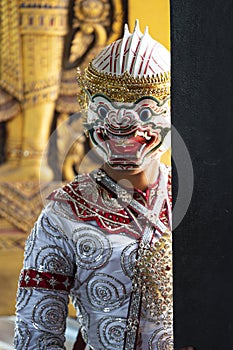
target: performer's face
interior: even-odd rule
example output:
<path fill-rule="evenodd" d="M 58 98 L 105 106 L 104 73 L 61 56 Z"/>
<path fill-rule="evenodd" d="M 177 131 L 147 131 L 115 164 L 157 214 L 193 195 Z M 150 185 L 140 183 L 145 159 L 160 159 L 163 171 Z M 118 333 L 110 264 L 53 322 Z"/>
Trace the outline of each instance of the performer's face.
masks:
<path fill-rule="evenodd" d="M 151 159 L 157 159 L 170 147 L 170 135 L 168 135 L 170 128 L 170 114 L 169 101 L 160 102 L 153 97 L 145 96 L 133 103 L 127 103 L 113 102 L 105 96 L 99 94 L 94 96 L 89 104 L 86 127 L 89 131 L 90 137 L 93 145 L 104 160 L 114 169 L 127 170 L 134 170 L 138 168 L 143 168 L 151 162 Z"/>

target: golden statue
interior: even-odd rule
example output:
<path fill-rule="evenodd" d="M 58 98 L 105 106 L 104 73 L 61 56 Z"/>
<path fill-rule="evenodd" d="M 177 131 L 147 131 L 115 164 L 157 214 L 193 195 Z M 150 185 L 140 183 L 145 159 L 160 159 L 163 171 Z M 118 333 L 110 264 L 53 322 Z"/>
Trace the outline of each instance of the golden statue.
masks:
<path fill-rule="evenodd" d="M 5 165 L 1 172 L 1 177 L 8 180 L 34 179 L 38 178 L 41 157 L 44 147 L 48 141 L 49 134 L 59 87 L 64 40 L 68 30 L 67 16 L 69 0 L 31 1 L 2 1 L 2 31 L 1 74 L 1 87 L 20 100 L 21 110 L 7 127 L 8 145 L 7 144 L 9 164 Z M 44 180 L 52 180 L 52 170 L 44 163 L 41 175 Z M 19 155 L 11 162 L 13 153 Z M 21 145 L 18 144 L 21 139 Z"/>
<path fill-rule="evenodd" d="M 75 84 L 75 68 L 78 64 L 82 66 L 99 50 L 107 43 L 117 38 L 121 33 L 122 29 L 123 7 L 122 3 L 116 0 L 112 2 L 108 0 L 76 0 L 72 2 L 68 0 L 24 0 L 14 0 L 10 1 L 4 0 L 1 3 L 1 23 L 0 96 L 0 121 L 7 120 L 6 132 L 7 136 L 5 148 L 6 152 L 6 163 L 0 166 L 0 180 L 5 181 L 39 180 L 48 182 L 53 179 L 54 174 L 47 161 L 47 157 L 44 151 L 48 143 L 55 112 L 64 120 L 71 114 L 78 111 L 77 96 L 77 90 Z M 68 178 L 72 177 L 72 164 L 77 161 L 72 150 L 70 158 L 64 162 L 64 173 Z M 81 155 L 84 151 L 80 141 L 78 148 Z M 62 153 L 64 146 L 62 144 L 58 150 Z"/>

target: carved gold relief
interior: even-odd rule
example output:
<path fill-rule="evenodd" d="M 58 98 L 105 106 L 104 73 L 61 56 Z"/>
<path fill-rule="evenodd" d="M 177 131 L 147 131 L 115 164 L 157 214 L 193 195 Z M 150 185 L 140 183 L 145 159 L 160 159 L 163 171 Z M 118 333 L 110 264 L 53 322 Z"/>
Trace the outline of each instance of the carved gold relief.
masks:
<path fill-rule="evenodd" d="M 0 122 L 6 121 L 14 117 L 20 110 L 20 105 L 18 101 L 11 95 L 2 89 L 0 87 Z"/>
<path fill-rule="evenodd" d="M 110 4 L 108 0 L 76 0 L 74 8 L 74 15 L 73 28 L 77 28 L 79 29 L 76 33 L 72 42 L 71 49 L 71 53 L 69 59 L 70 62 L 75 62 L 76 58 L 82 57 L 82 55 L 86 53 L 87 49 L 91 44 L 94 39 L 96 44 L 96 45 L 105 44 L 107 39 L 106 27 L 110 27 Z M 81 48 L 81 50 L 78 49 Z"/>
<path fill-rule="evenodd" d="M 55 8 L 30 8 L 32 7 L 27 8 L 21 7 L 20 10 L 20 18 L 21 34 L 33 34 L 62 35 L 66 34 L 67 30 L 67 9 Z"/>
<path fill-rule="evenodd" d="M 120 36 L 122 32 L 124 11 L 121 1 L 99 0 L 78 0 L 74 1 L 73 16 L 70 26 L 70 34 L 67 38 L 64 66 L 66 70 L 74 68 L 78 65 L 85 63 L 85 64 L 89 63 L 85 59 L 90 50 L 95 49 L 99 46 L 105 45 L 110 41 Z"/>
<path fill-rule="evenodd" d="M 0 183 L 0 216 L 6 219 L 10 223 L 23 232 L 28 233 L 32 228 L 36 218 L 37 218 L 43 207 L 43 200 L 56 188 L 60 186 L 60 183 L 53 183 L 41 185 L 34 181 L 20 181 L 12 183 Z"/>
<path fill-rule="evenodd" d="M 21 101 L 23 98 L 23 79 L 22 62 L 21 39 L 19 28 L 17 24 L 19 21 L 19 15 L 18 0 L 3 0 L 0 2 L 1 26 L 1 42 L 0 77 L 0 86 Z"/>

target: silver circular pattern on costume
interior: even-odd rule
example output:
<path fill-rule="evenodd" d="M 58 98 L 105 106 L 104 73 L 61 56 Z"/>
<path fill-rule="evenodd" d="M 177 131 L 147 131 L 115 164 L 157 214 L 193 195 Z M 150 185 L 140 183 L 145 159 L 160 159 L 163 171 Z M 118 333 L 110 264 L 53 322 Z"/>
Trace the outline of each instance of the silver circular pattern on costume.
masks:
<path fill-rule="evenodd" d="M 38 329 L 42 331 L 49 331 L 49 332 L 57 335 L 62 334 L 65 330 L 65 326 L 67 314 L 67 306 L 65 300 L 60 297 L 51 295 L 49 296 L 44 296 L 40 301 L 36 303 L 33 309 L 32 318 L 34 326 Z"/>
<path fill-rule="evenodd" d="M 43 231 L 50 236 L 51 236 L 58 239 L 66 237 L 63 230 L 59 227 L 50 221 L 52 220 L 48 218 L 48 217 L 44 215 L 41 219 L 40 221 L 40 225 Z"/>
<path fill-rule="evenodd" d="M 35 268 L 39 270 L 43 269 L 44 271 L 48 271 L 52 273 L 59 273 L 72 274 L 73 272 L 73 267 L 71 261 L 71 260 L 67 255 L 65 251 L 60 247 L 55 245 L 49 245 L 51 246 L 46 246 L 42 248 L 41 249 L 36 256 L 35 261 Z"/>
<path fill-rule="evenodd" d="M 17 325 L 15 331 L 14 345 L 15 349 L 18 349 L 27 350 L 30 340 L 31 336 L 27 324 L 20 320 L 18 320 Z"/>
<path fill-rule="evenodd" d="M 81 267 L 85 269 L 96 269 L 101 267 L 106 264 L 112 254 L 112 250 L 110 242 L 106 235 L 101 231 L 92 226 L 90 229 L 90 225 L 86 226 L 82 226 L 73 232 L 73 239 L 75 243 L 76 247 L 76 254 L 77 264 Z"/>
<path fill-rule="evenodd" d="M 32 252 L 35 244 L 36 238 L 37 224 L 35 224 L 35 225 L 31 231 L 31 232 L 26 241 L 25 246 L 25 250 L 24 255 L 25 261 L 28 259 Z"/>
<path fill-rule="evenodd" d="M 17 311 L 19 311 L 23 309 L 28 303 L 31 297 L 33 290 L 31 289 L 18 288 L 17 297 L 17 306 L 16 304 Z"/>
<path fill-rule="evenodd" d="M 124 284 L 115 278 L 109 275 L 103 273 L 99 273 L 93 275 L 89 280 L 86 287 L 87 291 L 87 296 L 89 301 L 92 306 L 100 310 L 107 312 L 110 310 L 116 309 L 122 305 L 126 297 L 126 292 Z"/>
<path fill-rule="evenodd" d="M 136 242 L 132 242 L 134 243 L 131 243 L 124 248 L 121 254 L 121 259 L 120 257 L 121 265 L 122 269 L 126 276 L 127 276 L 130 278 L 134 277 L 133 276 L 133 270 L 135 265 L 138 247 L 138 243 Z"/>
<path fill-rule="evenodd" d="M 37 349 L 40 350 L 59 350 L 63 348 L 64 347 L 64 343 L 62 339 L 53 335 L 49 334 L 45 334 L 38 339 L 38 344 Z"/>
<path fill-rule="evenodd" d="M 161 328 L 159 329 L 158 329 L 154 332 L 149 341 L 149 350 L 154 350 L 155 348 L 159 350 L 172 350 L 174 349 L 173 336 L 173 332 L 172 328 L 166 328 L 168 329 Z"/>
<path fill-rule="evenodd" d="M 98 334 L 99 340 L 104 347 L 104 349 L 123 349 L 124 340 L 126 325 L 126 319 L 122 318 L 114 317 L 106 317 L 102 319 L 101 319 L 98 325 Z"/>

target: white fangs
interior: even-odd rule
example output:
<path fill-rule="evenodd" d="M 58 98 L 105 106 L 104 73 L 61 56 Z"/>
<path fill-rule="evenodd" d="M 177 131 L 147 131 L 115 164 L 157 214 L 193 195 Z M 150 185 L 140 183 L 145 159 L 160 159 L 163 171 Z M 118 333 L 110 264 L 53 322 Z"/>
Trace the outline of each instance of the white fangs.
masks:
<path fill-rule="evenodd" d="M 137 130 L 135 133 L 135 137 L 138 136 L 142 136 L 143 137 L 148 141 L 152 138 L 148 135 L 147 131 L 145 132 Z"/>

